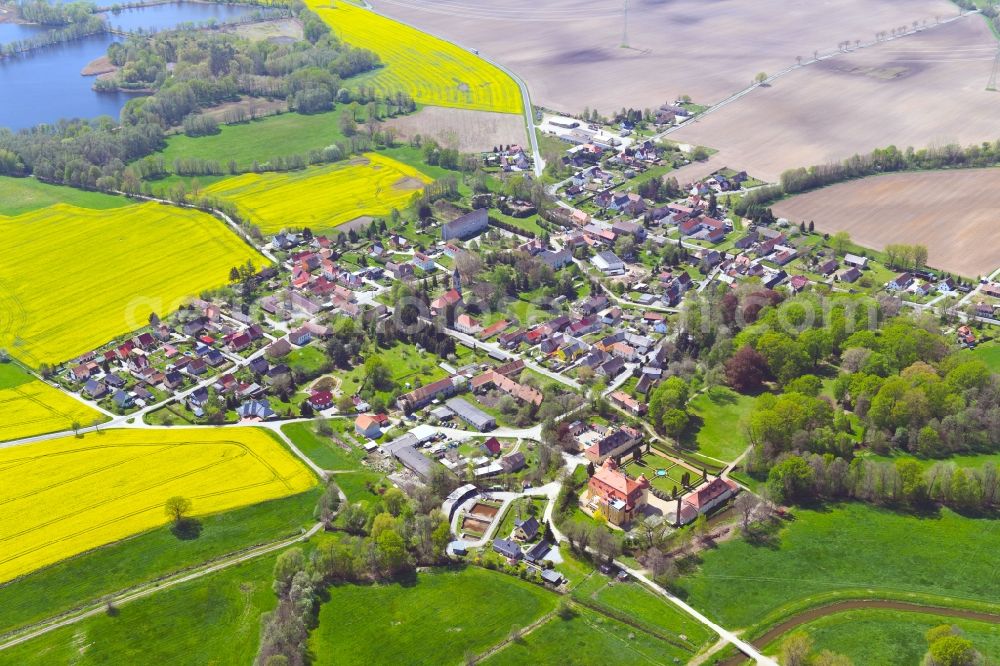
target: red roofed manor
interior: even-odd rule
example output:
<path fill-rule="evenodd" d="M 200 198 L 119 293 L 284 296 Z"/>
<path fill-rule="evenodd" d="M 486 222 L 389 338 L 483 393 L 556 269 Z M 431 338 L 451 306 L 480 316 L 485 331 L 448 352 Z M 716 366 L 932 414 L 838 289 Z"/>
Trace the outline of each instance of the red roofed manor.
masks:
<path fill-rule="evenodd" d="M 613 458 L 608 458 L 588 481 L 590 501 L 597 504 L 611 524 L 619 525 L 630 522 L 635 515 L 635 511 L 646 504 L 650 484 L 644 476 L 632 479 L 619 469 Z"/>

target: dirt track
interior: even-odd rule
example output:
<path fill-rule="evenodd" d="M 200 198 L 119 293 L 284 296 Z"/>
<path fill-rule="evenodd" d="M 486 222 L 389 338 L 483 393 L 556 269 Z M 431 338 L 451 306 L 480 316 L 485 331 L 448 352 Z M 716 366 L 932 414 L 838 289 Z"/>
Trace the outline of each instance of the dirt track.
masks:
<path fill-rule="evenodd" d="M 772 182 L 786 169 L 840 160 L 894 143 L 899 149 L 993 141 L 998 135 L 995 119 L 1000 111 L 1000 94 L 986 90 L 998 45 L 981 15 L 970 15 L 952 23 L 798 68 L 766 87 L 757 88 L 740 100 L 671 134 L 671 140 L 709 146 L 720 150 L 716 158 Z"/>
<path fill-rule="evenodd" d="M 1000 615 L 976 611 L 934 606 L 929 606 L 889 600 L 851 600 L 817 607 L 803 612 L 774 627 L 752 642 L 755 647 L 762 649 L 777 639 L 802 625 L 823 617 L 852 610 L 897 610 L 907 612 L 923 613 L 1000 624 Z M 739 655 L 721 662 L 721 666 L 737 666 L 746 662 L 746 657 Z"/>
<path fill-rule="evenodd" d="M 760 70 L 771 73 L 794 63 L 797 56 L 810 57 L 815 50 L 833 51 L 842 40 L 873 40 L 874 32 L 959 13 L 956 6 L 945 0 L 831 0 L 789 3 L 785 0 L 712 0 L 648 0 L 629 3 L 627 34 L 628 48 L 623 48 L 623 3 L 604 0 L 502 0 L 486 3 L 475 0 L 371 0 L 378 11 L 478 50 L 507 66 L 527 82 L 534 103 L 574 114 L 593 106 L 606 113 L 624 106 L 653 107 L 686 93 L 700 103 L 712 103 L 747 85 Z"/>

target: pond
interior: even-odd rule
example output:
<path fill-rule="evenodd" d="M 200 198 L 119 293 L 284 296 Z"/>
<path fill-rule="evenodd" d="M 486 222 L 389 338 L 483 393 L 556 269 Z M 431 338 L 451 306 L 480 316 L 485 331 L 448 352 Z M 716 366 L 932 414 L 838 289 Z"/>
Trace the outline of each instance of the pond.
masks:
<path fill-rule="evenodd" d="M 108 44 L 120 38 L 109 35 L 99 35 L 62 44 L 41 48 L 24 55 L 0 60 L 0 126 L 20 129 L 43 123 L 51 123 L 63 118 L 90 118 L 105 114 L 117 117 L 120 110 L 132 95 L 123 93 L 98 93 L 92 90 L 94 78 L 80 75 L 80 70 L 92 60 L 105 54 Z M 107 15 L 110 26 L 132 30 L 140 28 L 167 29 L 184 22 L 233 21 L 256 11 L 253 7 L 210 3 L 177 2 L 151 7 L 125 10 Z M 0 43 L 29 38 L 44 29 L 38 26 L 3 23 L 0 27 Z"/>

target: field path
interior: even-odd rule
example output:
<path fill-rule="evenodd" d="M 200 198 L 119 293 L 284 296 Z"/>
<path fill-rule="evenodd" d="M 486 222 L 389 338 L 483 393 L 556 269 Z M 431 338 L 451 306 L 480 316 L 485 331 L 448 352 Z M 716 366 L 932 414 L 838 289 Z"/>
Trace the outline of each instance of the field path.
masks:
<path fill-rule="evenodd" d="M 215 561 L 187 571 L 149 582 L 110 596 L 106 600 L 33 624 L 10 633 L 0 643 L 0 651 L 10 648 L 60 628 L 72 625 L 91 617 L 106 613 L 109 603 L 118 606 L 147 597 L 153 594 L 257 558 L 307 540 L 323 528 L 321 523 L 317 523 L 303 534 L 287 539 L 262 545 L 248 550 L 232 554 Z M 342 497 L 342 501 L 346 503 L 346 497 Z"/>
<path fill-rule="evenodd" d="M 744 97 L 754 90 L 771 83 L 795 70 L 862 49 L 868 48 L 888 43 L 895 40 L 946 25 L 971 15 L 980 14 L 979 10 L 970 10 L 928 26 L 922 26 L 891 35 L 880 40 L 872 40 L 859 45 L 822 54 L 817 52 L 814 58 L 789 66 L 769 76 L 761 82 L 755 82 L 712 105 L 696 116 L 690 122 L 672 126 L 650 138 L 655 141 L 698 121 L 708 115 Z"/>
<path fill-rule="evenodd" d="M 930 614 L 991 623 L 1000 625 L 1000 615 L 985 612 L 938 606 L 931 606 L 899 601 L 872 599 L 857 599 L 830 604 L 810 609 L 793 616 L 772 628 L 758 638 L 753 640 L 753 644 L 762 649 L 780 637 L 801 626 L 819 618 L 853 610 L 896 610 L 905 612 Z M 741 655 L 721 662 L 722 666 L 737 666 L 745 661 Z"/>

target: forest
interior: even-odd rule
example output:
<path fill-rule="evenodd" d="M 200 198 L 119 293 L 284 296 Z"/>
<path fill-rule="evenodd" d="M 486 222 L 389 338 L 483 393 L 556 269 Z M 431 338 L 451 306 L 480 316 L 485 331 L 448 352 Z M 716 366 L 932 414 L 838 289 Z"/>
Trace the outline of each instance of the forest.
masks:
<path fill-rule="evenodd" d="M 677 438 L 688 426 L 687 398 L 703 386 L 727 385 L 742 393 L 759 396 L 742 430 L 752 448 L 745 467 L 751 474 L 765 481 L 770 497 L 778 504 L 852 498 L 866 501 L 920 507 L 935 501 L 968 512 L 993 510 L 1000 501 L 1000 475 L 993 460 L 967 469 L 947 460 L 950 456 L 1000 454 L 1000 377 L 978 359 L 962 352 L 943 331 L 949 323 L 929 314 L 912 314 L 891 297 L 803 294 L 786 299 L 777 292 L 747 285 L 721 294 L 713 293 L 687 307 L 679 343 L 668 348 L 671 376 L 650 395 L 649 419 L 658 430 Z M 686 360 L 693 358 L 701 362 L 701 370 Z"/>

